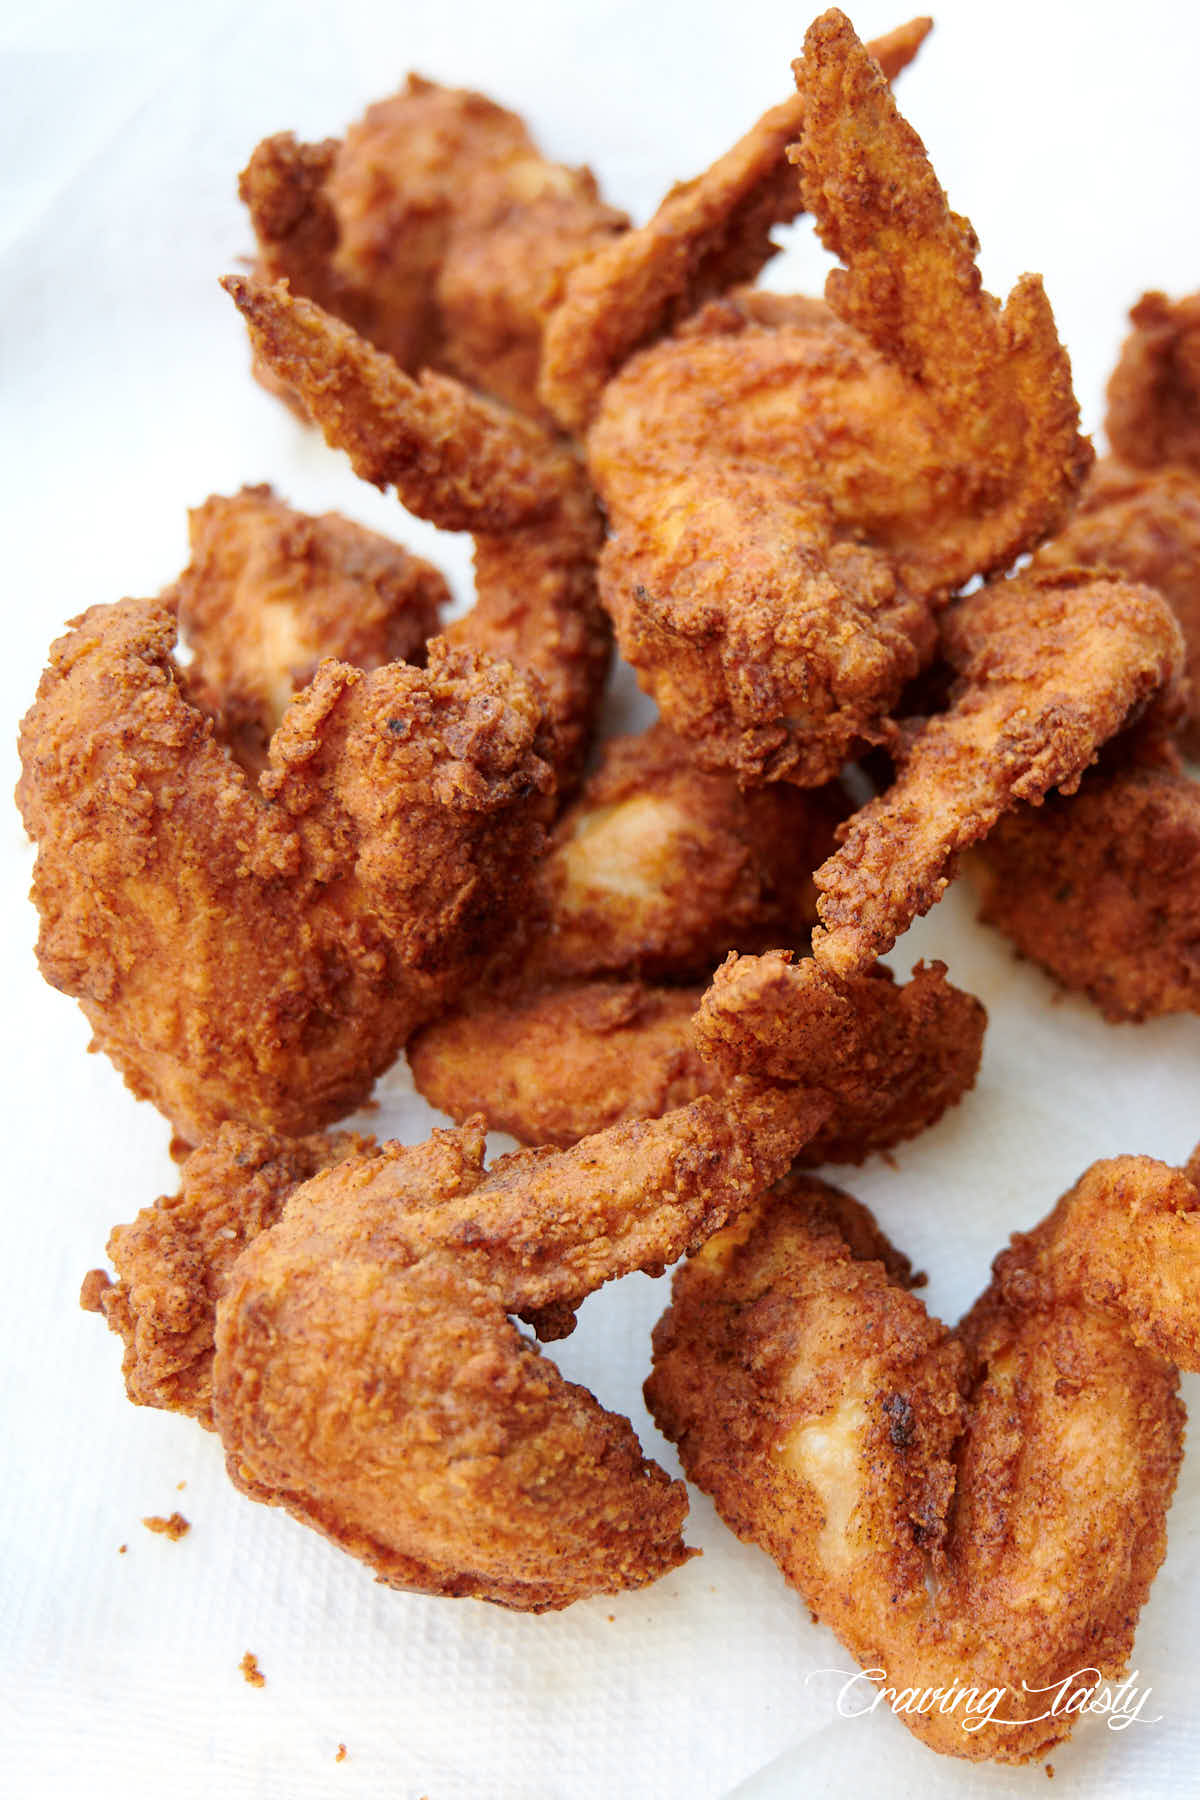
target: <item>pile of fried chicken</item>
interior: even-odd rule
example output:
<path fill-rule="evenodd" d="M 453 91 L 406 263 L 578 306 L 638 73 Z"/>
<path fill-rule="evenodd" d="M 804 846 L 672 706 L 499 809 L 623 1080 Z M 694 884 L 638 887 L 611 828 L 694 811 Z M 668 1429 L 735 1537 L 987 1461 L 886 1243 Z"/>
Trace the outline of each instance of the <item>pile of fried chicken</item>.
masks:
<path fill-rule="evenodd" d="M 1110 457 L 1094 466 L 1041 280 L 1024 275 L 1003 304 L 982 289 L 972 226 L 954 212 L 889 88 L 929 29 L 920 19 L 867 48 L 835 10 L 810 26 L 791 95 L 637 229 L 603 200 L 592 173 L 548 162 L 516 116 L 481 96 L 417 79 L 325 144 L 266 139 L 240 178 L 258 246 L 254 275 L 224 281 L 248 325 L 258 377 L 414 514 L 475 539 L 475 608 L 443 629 L 447 587 L 434 567 L 339 516 L 305 517 L 261 485 L 192 512 L 190 566 L 161 596 L 91 607 L 56 644 L 21 734 L 20 810 L 35 842 L 42 973 L 85 1010 L 97 1044 L 174 1129 L 181 1187 L 115 1230 L 81 1297 L 121 1336 L 130 1398 L 190 1414 L 221 1436 L 234 1484 L 312 1525 L 397 1587 L 542 1610 L 649 1582 L 685 1561 L 686 1487 L 644 1456 L 633 1430 L 539 1353 L 599 1285 L 680 1262 L 646 1390 L 653 1416 L 732 1529 L 761 1546 L 857 1656 L 899 1684 L 1004 1686 L 1029 1715 L 968 1734 L 935 1713 L 905 1720 L 938 1751 L 1019 1762 L 1041 1755 L 1071 1729 L 1030 1693 L 1085 1664 L 1118 1677 L 1164 1544 L 1184 1425 L 1176 1371 L 1200 1368 L 1200 1175 L 1139 1156 L 1096 1163 L 1036 1228 L 999 1254 L 986 1292 L 953 1330 L 927 1315 L 910 1265 L 860 1204 L 804 1171 L 885 1151 L 934 1124 L 975 1082 L 986 1014 L 935 961 L 900 982 L 878 961 L 966 864 L 986 921 L 1115 1022 L 1200 1009 L 1200 789 L 1182 759 L 1200 749 L 1200 299 L 1143 298 L 1109 392 Z M 415 1147 L 332 1131 L 406 1048 L 418 1090 L 457 1123 Z M 775 226 L 807 211 L 837 263 L 822 300 L 757 289 Z M 642 735 L 594 742 L 614 642 L 661 714 Z M 526 1146 L 484 1165 L 489 1127 Z"/>

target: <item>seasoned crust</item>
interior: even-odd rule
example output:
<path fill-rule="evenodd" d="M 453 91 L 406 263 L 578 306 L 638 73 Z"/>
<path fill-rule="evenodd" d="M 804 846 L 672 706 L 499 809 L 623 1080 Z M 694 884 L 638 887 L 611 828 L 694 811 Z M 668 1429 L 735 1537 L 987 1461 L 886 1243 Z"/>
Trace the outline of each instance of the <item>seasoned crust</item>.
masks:
<path fill-rule="evenodd" d="M 971 865 L 981 891 L 980 918 L 1004 932 L 1022 952 L 1067 988 L 1085 993 L 1110 1021 L 1139 1021 L 1175 1012 L 1200 1012 L 1200 784 L 1177 769 L 1116 765 L 1088 774 L 1075 796 L 1049 797 L 1041 809 L 1018 808 L 976 851 Z"/>
<path fill-rule="evenodd" d="M 417 1023 L 435 1013 L 502 929 L 514 889 L 527 879 L 542 846 L 542 828 L 529 797 L 554 789 L 542 709 L 531 683 L 511 668 L 435 642 L 424 671 L 396 663 L 368 673 L 328 661 L 284 717 L 259 790 L 217 744 L 210 721 L 185 698 L 172 658 L 176 622 L 168 601 L 129 601 L 89 610 L 57 644 L 22 729 L 18 805 L 39 849 L 32 892 L 42 920 L 37 955 L 47 981 L 79 999 L 97 1037 L 138 1097 L 152 1098 L 183 1137 L 195 1143 L 228 1117 L 299 1132 L 353 1109 Z"/>
<path fill-rule="evenodd" d="M 214 495 L 189 513 L 190 563 L 165 596 L 176 604 L 180 632 L 192 653 L 185 680 L 193 702 L 213 719 L 219 735 L 242 763 L 256 775 L 265 764 L 268 743 L 293 695 L 311 679 L 320 660 L 328 656 L 366 670 L 394 661 L 424 663 L 426 640 L 437 631 L 440 613 L 451 597 L 444 579 L 430 563 L 335 513 L 313 517 L 293 510 L 263 484 L 227 497 Z"/>

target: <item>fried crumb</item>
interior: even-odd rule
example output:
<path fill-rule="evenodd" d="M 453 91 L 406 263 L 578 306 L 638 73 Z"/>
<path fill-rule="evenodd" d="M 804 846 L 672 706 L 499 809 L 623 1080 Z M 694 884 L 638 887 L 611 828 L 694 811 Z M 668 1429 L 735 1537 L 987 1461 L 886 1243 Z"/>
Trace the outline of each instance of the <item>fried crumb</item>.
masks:
<path fill-rule="evenodd" d="M 244 1654 L 239 1666 L 247 1684 L 260 1689 L 266 1685 L 266 1679 L 259 1667 L 255 1654 L 251 1651 L 247 1650 Z"/>
<path fill-rule="evenodd" d="M 1055 1772 L 1054 1765 L 1048 1762 L 1045 1766 L 1045 1772 L 1048 1778 L 1053 1779 Z"/>
<path fill-rule="evenodd" d="M 118 1554 L 123 1555 L 127 1553 L 128 1547 L 127 1543 L 122 1543 L 118 1548 Z"/>
<path fill-rule="evenodd" d="M 81 1285 L 79 1303 L 82 1310 L 95 1313 L 102 1312 L 102 1298 L 112 1285 L 110 1278 L 104 1270 L 94 1269 L 86 1274 Z"/>
<path fill-rule="evenodd" d="M 177 1485 L 177 1491 L 183 1491 L 187 1486 L 187 1480 L 181 1480 Z"/>
<path fill-rule="evenodd" d="M 141 1522 L 151 1532 L 168 1536 L 173 1541 L 177 1541 L 187 1534 L 191 1528 L 190 1522 L 179 1511 L 174 1511 L 167 1519 L 157 1515 L 145 1516 Z"/>
<path fill-rule="evenodd" d="M 611 1623 L 615 1622 L 615 1615 L 609 1614 L 611 1615 L 607 1615 L 607 1622 Z"/>
<path fill-rule="evenodd" d="M 344 1762 L 347 1758 L 347 1749 L 345 1743 L 339 1743 L 335 1757 L 335 1762 L 339 1763 Z"/>

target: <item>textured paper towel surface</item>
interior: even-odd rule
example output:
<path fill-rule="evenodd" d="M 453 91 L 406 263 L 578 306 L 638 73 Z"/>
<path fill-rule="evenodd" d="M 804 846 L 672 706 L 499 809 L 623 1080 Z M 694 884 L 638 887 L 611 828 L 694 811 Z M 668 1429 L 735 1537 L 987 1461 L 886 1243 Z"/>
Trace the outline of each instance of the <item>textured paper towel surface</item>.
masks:
<path fill-rule="evenodd" d="M 118 1342 L 75 1304 L 82 1273 L 101 1262 L 108 1229 L 175 1184 L 163 1121 L 131 1099 L 105 1060 L 84 1056 L 89 1032 L 74 1005 L 43 986 L 33 965 L 28 850 L 12 811 L 0 825 L 5 852 L 7 1266 L 0 1505 L 0 1694 L 6 1791 L 28 1796 L 379 1796 L 410 1800 L 776 1797 L 866 1791 L 933 1798 L 1043 1792 L 1043 1771 L 993 1772 L 934 1760 L 891 1717 L 838 1718 L 826 1669 L 852 1665 L 761 1554 L 736 1542 L 696 1494 L 688 1534 L 705 1555 L 649 1590 L 538 1618 L 389 1592 L 310 1532 L 230 1490 L 216 1441 L 186 1420 L 129 1407 L 120 1386 Z M 61 622 L 90 604 L 158 589 L 186 560 L 186 506 L 267 478 L 297 506 L 339 509 L 434 556 L 468 596 L 469 545 L 408 520 L 250 383 L 242 328 L 215 280 L 250 248 L 232 184 L 254 141 L 277 128 L 328 136 L 411 69 L 488 91 L 524 112 L 552 155 L 594 165 L 612 199 L 643 218 L 667 184 L 700 168 L 787 87 L 808 14 L 792 5 L 472 4 L 126 5 L 8 7 L 0 32 L 5 103 L 0 110 L 0 245 L 7 649 L 0 668 L 9 738 Z M 1001 293 L 1024 268 L 1043 270 L 1093 429 L 1127 306 L 1146 285 L 1184 292 L 1200 283 L 1192 176 L 1198 15 L 1160 0 L 1127 10 L 1014 1 L 1000 13 L 952 0 L 902 93 L 953 200 L 979 228 L 987 285 Z M 896 968 L 936 953 L 992 1013 L 981 1080 L 970 1101 L 923 1140 L 847 1179 L 929 1276 L 929 1305 L 953 1317 L 975 1296 L 1010 1229 L 1033 1223 L 1091 1159 L 1126 1150 L 1182 1159 L 1200 1135 L 1196 1018 L 1114 1030 L 1011 958 L 957 891 L 896 950 Z M 1190 1460 L 1171 1515 L 1169 1560 L 1142 1619 L 1134 1660 L 1160 1719 L 1115 1734 L 1094 1720 L 1055 1758 L 1055 1793 L 1179 1795 L 1200 1787 L 1200 1729 L 1192 1724 L 1193 1623 L 1200 1596 L 1200 1460 Z M 638 1277 L 591 1300 L 557 1361 L 634 1421 L 650 1451 L 675 1470 L 639 1399 L 664 1286 Z M 399 1070 L 386 1080 L 372 1126 L 415 1141 L 433 1120 Z M 801 223 L 770 282 L 814 290 L 826 263 Z M 149 1534 L 138 1521 L 179 1508 L 194 1528 L 179 1544 Z M 611 729 L 647 715 L 628 679 L 616 684 Z M 905 9 L 873 2 L 852 14 L 864 35 L 893 25 Z M 246 1649 L 256 1653 L 267 1685 L 247 1687 L 237 1667 Z"/>

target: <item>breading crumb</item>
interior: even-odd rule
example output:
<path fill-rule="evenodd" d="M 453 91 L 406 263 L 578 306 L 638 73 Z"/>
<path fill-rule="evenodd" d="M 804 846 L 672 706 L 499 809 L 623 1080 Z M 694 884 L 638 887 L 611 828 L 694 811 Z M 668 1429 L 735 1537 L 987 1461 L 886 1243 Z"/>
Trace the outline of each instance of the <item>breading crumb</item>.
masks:
<path fill-rule="evenodd" d="M 335 1758 L 335 1762 L 340 1763 L 345 1761 L 347 1757 L 347 1751 L 345 1743 L 339 1743 Z"/>
<path fill-rule="evenodd" d="M 142 1520 L 144 1527 L 154 1533 L 168 1536 L 173 1541 L 177 1541 L 187 1534 L 191 1528 L 190 1522 L 178 1511 L 174 1511 L 167 1519 L 157 1515 L 146 1516 Z"/>
<path fill-rule="evenodd" d="M 244 1653 L 239 1666 L 247 1684 L 262 1689 L 266 1684 L 266 1679 L 259 1667 L 255 1654 L 249 1650 Z"/>

